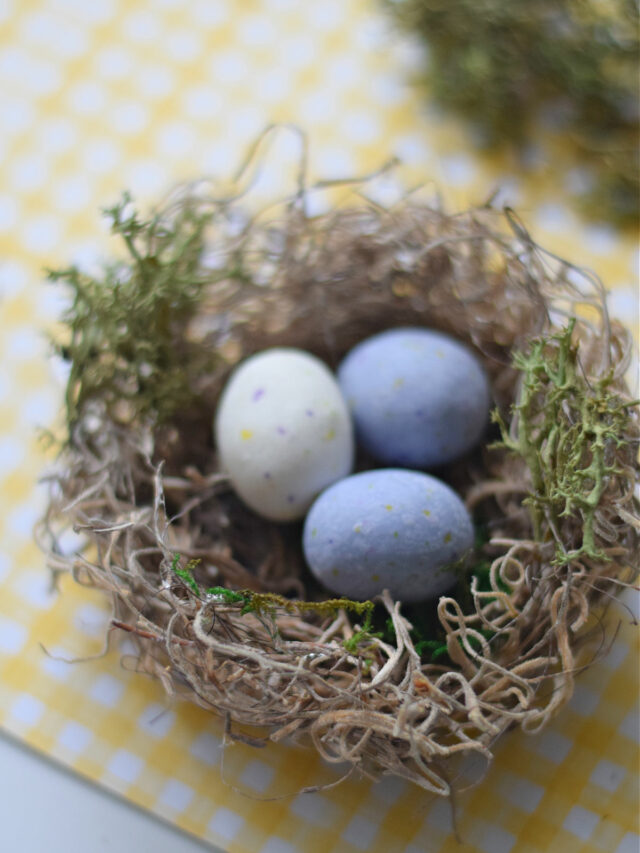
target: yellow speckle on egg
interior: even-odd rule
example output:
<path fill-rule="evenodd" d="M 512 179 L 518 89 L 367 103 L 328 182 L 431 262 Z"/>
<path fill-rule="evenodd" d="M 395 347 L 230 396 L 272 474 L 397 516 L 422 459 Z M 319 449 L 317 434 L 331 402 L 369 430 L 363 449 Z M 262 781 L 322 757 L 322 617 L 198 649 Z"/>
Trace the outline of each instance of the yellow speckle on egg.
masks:
<path fill-rule="evenodd" d="M 380 576 L 377 574 L 373 574 L 371 577 L 372 581 L 377 583 L 378 582 L 380 581 Z"/>
<path fill-rule="evenodd" d="M 423 509 L 423 513 L 426 517 L 430 517 L 431 513 L 430 510 L 426 509 L 424 511 Z"/>
<path fill-rule="evenodd" d="M 355 524 L 353 530 L 355 533 L 361 533 L 362 531 L 362 524 L 360 523 Z"/>
<path fill-rule="evenodd" d="M 388 511 L 392 511 L 393 507 L 392 505 L 389 504 L 384 506 L 384 508 Z"/>
<path fill-rule="evenodd" d="M 436 350 L 435 353 L 436 357 L 442 359 L 445 357 L 444 352 L 443 354 L 442 350 Z"/>
<path fill-rule="evenodd" d="M 317 535 L 317 528 L 313 528 L 311 532 L 311 536 L 314 537 Z"/>
<path fill-rule="evenodd" d="M 254 433 L 253 434 L 253 430 L 245 429 L 241 429 L 240 433 L 242 440 L 248 440 L 252 438 Z"/>
<path fill-rule="evenodd" d="M 443 539 L 444 543 L 449 543 L 452 539 L 452 534 L 451 532 L 447 532 L 444 537 Z"/>
<path fill-rule="evenodd" d="M 331 569 L 331 572 L 332 576 L 337 577 L 339 574 L 339 569 L 335 567 Z"/>
<path fill-rule="evenodd" d="M 395 388 L 401 388 L 404 383 L 404 378 L 399 377 L 394 381 L 393 386 Z"/>
<path fill-rule="evenodd" d="M 326 441 L 331 441 L 335 439 L 336 435 L 335 429 L 331 429 L 325 434 L 324 439 Z"/>
<path fill-rule="evenodd" d="M 401 344 L 402 347 L 416 352 L 420 352 L 421 348 L 419 343 L 417 343 L 413 340 L 403 340 Z"/>

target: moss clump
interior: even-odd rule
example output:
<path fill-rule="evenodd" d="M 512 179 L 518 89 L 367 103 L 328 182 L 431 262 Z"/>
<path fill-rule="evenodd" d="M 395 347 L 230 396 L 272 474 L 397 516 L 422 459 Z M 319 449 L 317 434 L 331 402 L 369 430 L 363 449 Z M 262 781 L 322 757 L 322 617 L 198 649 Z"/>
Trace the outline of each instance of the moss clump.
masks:
<path fill-rule="evenodd" d="M 194 576 L 193 572 L 200 560 L 191 560 L 184 567 L 180 567 L 180 554 L 175 554 L 171 566 L 172 572 L 198 597 L 206 596 L 219 599 L 221 603 L 239 606 L 243 614 L 251 612 L 263 615 L 273 615 L 280 610 L 289 613 L 312 613 L 324 616 L 334 616 L 341 608 L 358 616 L 365 616 L 361 635 L 355 643 L 369 635 L 374 604 L 372 601 L 356 601 L 346 598 L 337 598 L 315 601 L 293 600 L 272 592 L 256 592 L 248 589 L 234 590 L 220 586 L 201 589 Z"/>
<path fill-rule="evenodd" d="M 635 0 L 612 0 L 608 3 L 586 0 L 384 0 L 402 27 L 428 44 L 430 60 L 426 81 L 434 97 L 480 128 L 488 145 L 511 143 L 520 149 L 535 137 L 540 115 L 552 115 L 551 125 L 571 144 L 571 154 L 596 174 L 593 190 L 585 199 L 587 211 L 600 218 L 604 215 L 630 227 L 638 222 L 640 186 L 638 151 L 638 58 L 640 50 L 638 9 Z"/>
<path fill-rule="evenodd" d="M 577 349 L 571 342 L 576 320 L 572 318 L 565 330 L 551 337 L 535 339 L 527 352 L 517 352 L 513 361 L 522 374 L 522 389 L 519 401 L 514 407 L 514 421 L 509 429 L 497 412 L 493 415 L 501 430 L 503 446 L 520 456 L 525 461 L 531 478 L 532 490 L 525 503 L 530 507 L 536 540 L 543 541 L 543 530 L 556 531 L 556 565 L 566 565 L 583 556 L 601 560 L 607 556 L 596 543 L 595 530 L 596 513 L 612 476 L 623 473 L 612 450 L 627 444 L 626 430 L 631 420 L 631 410 L 637 401 L 623 400 L 615 390 L 612 370 L 588 382 L 581 369 Z M 578 522 L 574 527 L 574 547 L 566 548 L 564 541 L 557 536 L 563 520 L 572 518 Z"/>
<path fill-rule="evenodd" d="M 66 415 L 70 438 L 74 427 L 92 401 L 99 403 L 113 421 L 129 423 L 152 417 L 154 423 L 164 422 L 177 410 L 194 402 L 197 375 L 213 366 L 215 353 L 189 343 L 182 333 L 197 308 L 205 285 L 212 280 L 212 273 L 202 268 L 201 259 L 205 243 L 205 231 L 212 218 L 212 208 L 200 206 L 195 200 L 179 205 L 173 218 L 157 215 L 143 221 L 133 209 L 129 195 L 125 193 L 120 202 L 104 211 L 111 223 L 111 232 L 123 240 L 128 255 L 123 261 L 107 265 L 100 277 L 91 277 L 75 267 L 49 272 L 49 280 L 66 284 L 71 290 L 71 304 L 62 318 L 67 328 L 66 339 L 54 343 L 57 353 L 70 363 L 70 374 L 66 391 Z"/>

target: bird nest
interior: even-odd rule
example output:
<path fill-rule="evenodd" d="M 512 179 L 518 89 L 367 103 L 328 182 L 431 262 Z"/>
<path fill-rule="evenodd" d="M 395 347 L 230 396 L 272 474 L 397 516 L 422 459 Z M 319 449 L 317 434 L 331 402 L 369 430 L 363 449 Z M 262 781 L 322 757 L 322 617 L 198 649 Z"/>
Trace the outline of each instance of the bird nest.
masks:
<path fill-rule="evenodd" d="M 602 605 L 633 577 L 639 554 L 637 483 L 638 414 L 624 381 L 632 345 L 628 331 L 608 319 L 604 290 L 596 277 L 537 247 L 514 213 L 485 206 L 453 215 L 408 197 L 389 209 L 364 201 L 312 217 L 305 211 L 311 190 L 305 186 L 279 206 L 248 218 L 239 192 L 216 197 L 204 181 L 175 192 L 146 222 L 136 216 L 128 199 L 109 211 L 114 231 L 123 238 L 129 258 L 116 261 L 95 278 L 72 268 L 51 275 L 69 285 L 72 298 L 56 348 L 71 365 L 66 400 L 69 431 L 50 479 L 50 501 L 38 531 L 54 573 L 71 573 L 78 583 L 103 590 L 112 604 L 111 630 L 135 642 L 135 670 L 158 678 L 169 695 L 184 697 L 225 718 L 227 735 L 253 743 L 308 738 L 323 757 L 370 775 L 397 774 L 437 794 L 449 795 L 464 758 L 491 760 L 495 740 L 512 726 L 532 733 L 543 727 L 572 694 L 578 652 L 599 622 Z M 407 607 L 385 592 L 373 603 L 326 598 L 303 563 L 299 525 L 267 522 L 242 505 L 219 466 L 211 426 L 219 395 L 234 363 L 270 346 L 301 347 L 334 366 L 360 339 L 396 326 L 424 326 L 445 331 L 471 347 L 487 369 L 496 411 L 485 445 L 439 474 L 463 496 L 480 533 L 472 566 L 451 594 L 421 608 Z M 84 538 L 82 548 L 65 553 L 63 532 L 72 528 Z"/>

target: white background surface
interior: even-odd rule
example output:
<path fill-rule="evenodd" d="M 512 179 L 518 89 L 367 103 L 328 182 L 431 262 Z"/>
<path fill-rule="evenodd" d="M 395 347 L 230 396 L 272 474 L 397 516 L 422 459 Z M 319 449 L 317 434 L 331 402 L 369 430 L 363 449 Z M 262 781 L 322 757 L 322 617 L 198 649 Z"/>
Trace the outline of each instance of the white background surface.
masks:
<path fill-rule="evenodd" d="M 161 822 L 150 813 L 144 812 L 60 767 L 26 747 L 0 734 L 0 849 L 5 853 L 206 853 L 222 853 L 218 849 L 200 842 Z"/>

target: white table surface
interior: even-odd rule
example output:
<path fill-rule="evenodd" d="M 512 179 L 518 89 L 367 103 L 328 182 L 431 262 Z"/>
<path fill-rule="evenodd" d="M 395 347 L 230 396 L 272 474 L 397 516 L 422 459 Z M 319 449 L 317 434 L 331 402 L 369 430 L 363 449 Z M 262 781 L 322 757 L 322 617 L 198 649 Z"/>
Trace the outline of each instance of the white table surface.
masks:
<path fill-rule="evenodd" d="M 26 746 L 0 733 L 0 849 L 5 853 L 217 853 L 219 849 L 203 843 L 158 820 L 153 814 L 145 812 L 74 774 Z"/>

